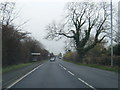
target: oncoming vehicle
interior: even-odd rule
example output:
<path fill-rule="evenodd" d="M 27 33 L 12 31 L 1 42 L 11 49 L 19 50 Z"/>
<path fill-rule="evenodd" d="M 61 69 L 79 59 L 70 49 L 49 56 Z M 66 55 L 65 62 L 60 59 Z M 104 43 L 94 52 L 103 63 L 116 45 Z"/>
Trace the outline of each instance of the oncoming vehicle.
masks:
<path fill-rule="evenodd" d="M 50 60 L 51 62 L 56 60 L 54 59 L 56 58 L 51 58 Z"/>

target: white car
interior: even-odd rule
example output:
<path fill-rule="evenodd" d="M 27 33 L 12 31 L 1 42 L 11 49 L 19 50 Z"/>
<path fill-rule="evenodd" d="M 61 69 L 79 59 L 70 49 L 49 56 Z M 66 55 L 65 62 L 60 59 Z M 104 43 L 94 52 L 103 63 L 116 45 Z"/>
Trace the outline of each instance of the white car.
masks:
<path fill-rule="evenodd" d="M 55 58 L 51 58 L 50 61 L 55 61 Z"/>

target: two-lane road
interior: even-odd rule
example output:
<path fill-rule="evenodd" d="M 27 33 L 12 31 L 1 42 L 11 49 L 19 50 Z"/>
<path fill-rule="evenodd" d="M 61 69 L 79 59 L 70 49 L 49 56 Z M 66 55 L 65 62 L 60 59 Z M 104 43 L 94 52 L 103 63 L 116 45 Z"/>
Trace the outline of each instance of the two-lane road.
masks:
<path fill-rule="evenodd" d="M 44 63 L 42 66 L 32 73 L 26 77 L 22 80 L 12 87 L 13 88 L 90 88 L 78 80 L 61 67 L 57 61 L 53 62 L 47 61 L 49 62 Z"/>
<path fill-rule="evenodd" d="M 36 69 L 36 70 L 29 74 L 14 85 L 10 88 L 93 88 L 91 89 L 98 88 L 118 88 L 118 78 L 116 73 L 110 72 L 109 72 L 102 70 L 86 67 L 80 66 L 70 63 L 57 59 L 59 60 L 54 61 L 56 62 L 49 62 L 51 61 L 46 62 L 42 65 Z M 110 75 L 107 75 L 108 74 Z"/>

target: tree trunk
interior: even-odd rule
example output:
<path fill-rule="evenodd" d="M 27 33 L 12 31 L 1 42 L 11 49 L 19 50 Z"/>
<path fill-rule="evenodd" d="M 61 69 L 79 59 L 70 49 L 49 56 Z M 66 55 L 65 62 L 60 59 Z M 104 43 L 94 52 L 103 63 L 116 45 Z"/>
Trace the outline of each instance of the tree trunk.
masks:
<path fill-rule="evenodd" d="M 83 59 L 85 55 L 85 53 L 83 49 L 77 49 L 78 57 L 79 58 L 78 61 L 82 63 L 83 63 Z"/>

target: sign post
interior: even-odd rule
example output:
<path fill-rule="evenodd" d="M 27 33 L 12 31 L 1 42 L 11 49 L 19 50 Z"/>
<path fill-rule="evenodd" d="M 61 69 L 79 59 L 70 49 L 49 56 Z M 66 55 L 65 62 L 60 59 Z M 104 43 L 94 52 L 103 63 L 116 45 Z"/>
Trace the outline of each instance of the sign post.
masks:
<path fill-rule="evenodd" d="M 30 54 L 34 57 L 32 57 L 32 61 L 37 61 L 37 56 L 40 56 L 42 54 L 38 53 L 32 53 Z"/>

